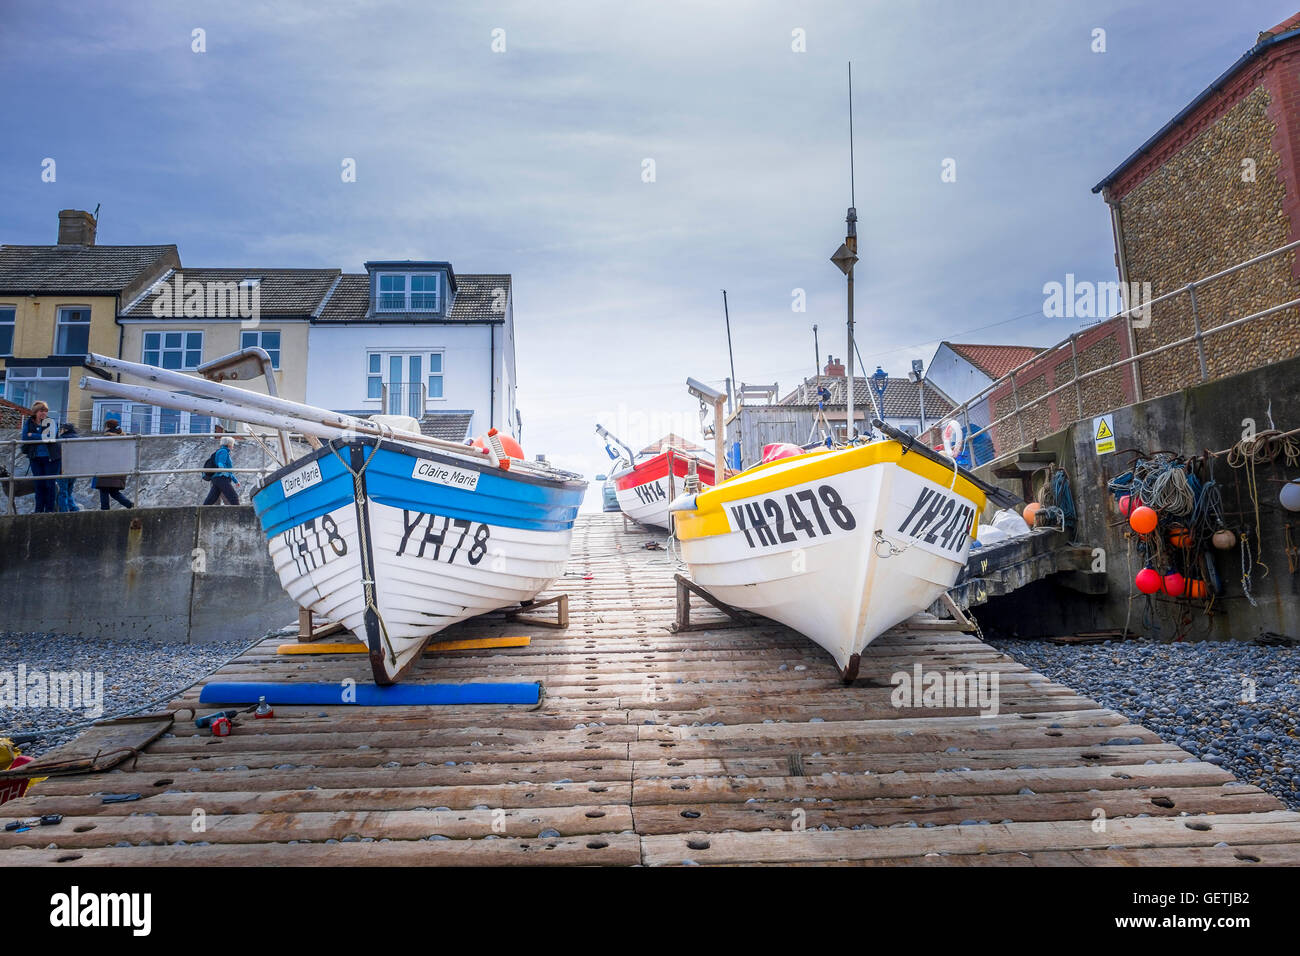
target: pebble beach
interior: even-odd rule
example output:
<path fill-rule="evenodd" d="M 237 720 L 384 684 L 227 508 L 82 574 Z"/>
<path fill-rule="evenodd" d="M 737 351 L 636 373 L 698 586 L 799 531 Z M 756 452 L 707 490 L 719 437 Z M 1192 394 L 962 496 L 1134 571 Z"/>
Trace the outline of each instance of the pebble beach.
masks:
<path fill-rule="evenodd" d="M 102 714 L 95 714 L 85 708 L 73 709 L 24 701 L 18 706 L 0 706 L 0 736 L 24 735 L 108 717 L 155 702 L 164 705 L 180 691 L 211 672 L 254 642 L 248 640 L 186 645 L 124 640 L 98 641 L 58 634 L 0 632 L 0 675 L 7 674 L 16 682 L 21 664 L 25 675 L 56 672 L 73 672 L 92 675 L 91 687 L 98 686 L 97 674 L 102 674 Z M 34 757 L 72 740 L 81 729 L 44 734 L 40 739 L 20 745 L 21 752 Z"/>
<path fill-rule="evenodd" d="M 1161 643 L 1142 641 L 1117 641 L 1085 646 L 1063 646 L 1037 640 L 988 638 L 988 643 L 1032 669 L 1117 711 L 1202 760 L 1223 767 L 1244 782 L 1253 784 L 1277 797 L 1294 811 L 1300 808 L 1300 648 L 1240 642 L 1210 642 Z"/>

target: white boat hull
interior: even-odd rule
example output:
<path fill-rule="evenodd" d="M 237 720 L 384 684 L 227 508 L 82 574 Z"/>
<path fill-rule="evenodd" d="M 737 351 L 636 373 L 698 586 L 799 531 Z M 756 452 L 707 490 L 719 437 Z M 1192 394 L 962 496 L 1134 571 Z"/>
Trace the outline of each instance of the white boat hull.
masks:
<path fill-rule="evenodd" d="M 683 535 L 679 516 L 679 551 L 695 582 L 724 603 L 785 623 L 826 649 L 845 673 L 856 668 L 856 659 L 875 637 L 929 606 L 954 584 L 966 561 L 982 496 L 976 501 L 897 464 L 888 461 L 800 481 L 784 481 L 782 471 L 797 475 L 806 455 L 787 467 L 775 466 L 754 483 L 757 494 L 744 496 L 737 486 L 724 506 L 726 529 L 714 517 L 716 533 Z"/>

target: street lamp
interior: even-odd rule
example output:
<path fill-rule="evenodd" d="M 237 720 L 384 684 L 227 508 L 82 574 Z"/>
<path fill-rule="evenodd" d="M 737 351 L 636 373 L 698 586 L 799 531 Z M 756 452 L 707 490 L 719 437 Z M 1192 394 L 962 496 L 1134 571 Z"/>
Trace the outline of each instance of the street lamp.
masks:
<path fill-rule="evenodd" d="M 880 365 L 870 377 L 870 383 L 878 398 L 877 405 L 880 411 L 882 421 L 886 420 L 884 397 L 889 381 L 887 374 Z"/>
<path fill-rule="evenodd" d="M 918 434 L 924 435 L 927 430 L 926 419 L 924 405 L 924 391 L 923 387 L 924 379 L 924 368 L 922 360 L 916 359 L 912 361 L 912 370 L 909 377 L 918 384 L 918 394 L 920 406 L 920 429 Z"/>

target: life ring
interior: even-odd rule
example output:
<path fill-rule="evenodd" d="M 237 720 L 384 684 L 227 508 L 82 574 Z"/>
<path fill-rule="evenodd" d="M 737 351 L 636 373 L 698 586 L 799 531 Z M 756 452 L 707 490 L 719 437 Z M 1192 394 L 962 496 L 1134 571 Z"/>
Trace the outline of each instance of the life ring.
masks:
<path fill-rule="evenodd" d="M 943 423 L 941 433 L 944 452 L 947 457 L 954 459 L 962 452 L 964 445 L 964 436 L 961 426 L 952 418 Z"/>

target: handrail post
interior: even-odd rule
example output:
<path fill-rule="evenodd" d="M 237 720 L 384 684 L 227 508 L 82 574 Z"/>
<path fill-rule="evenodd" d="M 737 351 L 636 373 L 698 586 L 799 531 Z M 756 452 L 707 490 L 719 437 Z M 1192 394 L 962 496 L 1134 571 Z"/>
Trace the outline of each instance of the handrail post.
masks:
<path fill-rule="evenodd" d="M 1189 282 L 1186 288 L 1188 292 L 1191 304 L 1192 318 L 1200 372 L 1200 379 L 1202 383 L 1208 380 L 1207 366 L 1204 345 L 1197 304 L 1196 291 L 1197 282 Z"/>
<path fill-rule="evenodd" d="M 139 502 L 143 488 L 143 483 L 140 475 L 141 453 L 141 437 L 140 433 L 135 433 L 134 450 L 134 463 L 132 475 L 135 484 L 136 500 Z"/>
<path fill-rule="evenodd" d="M 9 488 L 9 499 L 10 513 L 16 515 L 16 473 L 19 444 L 17 440 L 10 443 Z"/>
<path fill-rule="evenodd" d="M 968 404 L 963 406 L 964 430 L 965 438 L 969 445 L 970 451 L 970 460 L 972 470 L 977 464 L 974 436 L 971 433 L 970 427 L 969 408 Z"/>

